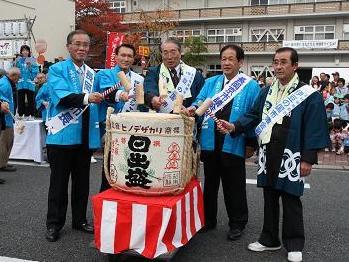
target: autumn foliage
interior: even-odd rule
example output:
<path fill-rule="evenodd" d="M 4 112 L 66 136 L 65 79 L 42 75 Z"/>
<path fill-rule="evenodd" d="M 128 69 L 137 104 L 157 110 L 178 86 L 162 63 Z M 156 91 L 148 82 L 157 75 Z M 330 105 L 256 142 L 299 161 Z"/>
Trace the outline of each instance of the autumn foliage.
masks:
<path fill-rule="evenodd" d="M 104 67 L 105 58 L 105 54 L 107 39 L 107 31 L 122 32 L 128 30 L 127 26 L 120 23 L 122 18 L 122 16 L 110 9 L 110 5 L 107 1 L 103 0 L 76 0 L 75 13 L 76 11 L 76 29 L 81 29 L 85 31 L 90 35 L 91 39 L 91 43 L 89 61 L 90 66 L 97 68 Z"/>

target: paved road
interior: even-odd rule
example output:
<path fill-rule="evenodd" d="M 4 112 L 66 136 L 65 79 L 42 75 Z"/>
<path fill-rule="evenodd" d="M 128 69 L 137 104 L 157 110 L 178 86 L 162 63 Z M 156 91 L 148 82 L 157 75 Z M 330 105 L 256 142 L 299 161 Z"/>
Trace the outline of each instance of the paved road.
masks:
<path fill-rule="evenodd" d="M 0 187 L 0 262 L 5 261 L 4 257 L 53 262 L 59 261 L 80 262 L 108 261 L 107 257 L 101 254 L 95 249 L 88 247 L 93 238 L 93 236 L 71 230 L 71 218 L 69 209 L 66 225 L 62 232 L 60 240 L 55 243 L 49 243 L 44 239 L 45 225 L 45 217 L 47 205 L 47 193 L 49 181 L 49 169 L 45 167 L 18 166 L 18 170 L 15 174 L 0 173 L 0 178 L 5 178 L 8 182 Z M 303 200 L 305 214 L 306 236 L 306 244 L 304 252 L 304 261 L 349 261 L 349 171 L 316 170 L 308 180 L 311 188 L 306 190 Z M 250 218 L 242 240 L 231 242 L 226 241 L 227 219 L 221 192 L 220 196 L 219 217 L 217 230 L 195 236 L 186 247 L 180 249 L 172 261 L 211 261 L 286 261 L 286 251 L 282 250 L 272 253 L 255 254 L 245 249 L 248 243 L 257 239 L 262 225 L 262 192 L 254 185 L 248 185 L 248 195 Z M 99 184 L 100 162 L 92 165 L 91 176 L 91 194 L 96 194 Z M 248 167 L 248 179 L 255 179 L 255 167 Z M 87 216 L 91 218 L 91 207 Z M 126 261 L 135 261 L 135 259 L 126 259 Z"/>

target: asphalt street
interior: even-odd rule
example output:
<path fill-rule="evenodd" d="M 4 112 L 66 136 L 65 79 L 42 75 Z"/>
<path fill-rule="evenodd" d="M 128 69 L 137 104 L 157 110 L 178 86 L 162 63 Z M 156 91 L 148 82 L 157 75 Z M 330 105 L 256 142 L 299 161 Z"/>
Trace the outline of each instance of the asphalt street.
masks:
<path fill-rule="evenodd" d="M 17 173 L 0 173 L 0 178 L 6 179 L 6 184 L 0 185 L 0 262 L 6 261 L 4 257 L 24 259 L 28 260 L 54 262 L 58 261 L 81 262 L 108 261 L 108 257 L 100 253 L 96 249 L 89 247 L 94 237 L 71 229 L 71 214 L 69 206 L 66 224 L 58 242 L 52 243 L 47 242 L 44 237 L 45 229 L 45 219 L 47 207 L 47 194 L 49 182 L 49 167 L 18 166 Z M 349 261 L 349 171 L 323 170 L 315 170 L 307 181 L 310 185 L 310 189 L 306 189 L 303 199 L 305 227 L 306 231 L 306 243 L 303 255 L 304 261 Z M 254 253 L 247 250 L 248 243 L 256 240 L 261 230 L 263 214 L 263 205 L 262 190 L 251 184 L 247 185 L 249 209 L 249 222 L 242 238 L 234 242 L 226 241 L 227 223 L 227 217 L 221 191 L 219 197 L 219 203 L 218 226 L 216 230 L 203 234 L 198 234 L 184 247 L 180 249 L 171 261 L 202 261 L 286 261 L 287 252 L 283 249 L 275 252 Z M 100 179 L 101 161 L 91 166 L 91 195 L 98 193 Z M 248 179 L 255 179 L 256 169 L 252 167 L 247 167 Z M 137 259 L 124 257 L 123 261 L 134 261 Z M 91 206 L 89 206 L 88 218 L 91 222 Z"/>

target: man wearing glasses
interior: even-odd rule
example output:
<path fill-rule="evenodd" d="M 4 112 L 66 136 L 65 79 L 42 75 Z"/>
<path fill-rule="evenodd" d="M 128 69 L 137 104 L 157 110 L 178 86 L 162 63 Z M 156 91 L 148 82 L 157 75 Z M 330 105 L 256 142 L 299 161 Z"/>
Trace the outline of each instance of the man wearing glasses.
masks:
<path fill-rule="evenodd" d="M 257 180 L 257 186 L 263 187 L 264 201 L 264 219 L 263 228 L 258 241 L 248 245 L 249 250 L 257 252 L 278 250 L 282 247 L 279 238 L 279 200 L 281 196 L 283 211 L 282 240 L 285 248 L 288 252 L 288 261 L 302 261 L 302 252 L 305 240 L 301 197 L 304 189 L 304 178 L 311 173 L 312 165 L 317 163 L 317 151 L 328 146 L 329 142 L 329 137 L 326 119 L 326 113 L 321 95 L 313 88 L 301 82 L 296 72 L 298 68 L 298 53 L 292 48 L 285 47 L 277 50 L 272 61 L 276 79 L 271 87 L 262 89 L 253 107 L 250 111 L 231 123 L 225 121 L 220 131 L 234 135 L 245 133 L 254 128 L 259 140 L 259 164 Z"/>
<path fill-rule="evenodd" d="M 47 144 L 48 158 L 51 170 L 50 183 L 48 198 L 48 208 L 46 224 L 47 228 L 46 239 L 51 242 L 57 241 L 60 231 L 65 223 L 68 200 L 68 185 L 70 174 L 72 179 L 71 186 L 72 228 L 93 234 L 93 227 L 87 222 L 86 214 L 89 192 L 89 182 L 90 162 L 92 151 L 100 146 L 100 140 L 97 104 L 102 101 L 102 95 L 93 91 L 94 71 L 85 64 L 91 40 L 85 31 L 77 30 L 70 33 L 67 38 L 67 49 L 70 54 L 69 58 L 50 67 L 48 83 L 51 102 L 48 112 L 49 119 L 46 123 L 48 129 Z"/>

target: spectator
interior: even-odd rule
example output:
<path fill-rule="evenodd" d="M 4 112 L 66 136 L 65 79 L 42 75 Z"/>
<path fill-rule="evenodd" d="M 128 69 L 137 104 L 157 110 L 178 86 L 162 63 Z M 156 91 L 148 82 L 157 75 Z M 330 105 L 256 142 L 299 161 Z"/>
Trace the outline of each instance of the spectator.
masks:
<path fill-rule="evenodd" d="M 21 78 L 18 82 L 17 86 L 18 92 L 18 113 L 21 117 L 22 115 L 29 116 L 34 116 L 34 106 L 35 88 L 34 79 L 39 72 L 39 68 L 35 60 L 31 55 L 30 47 L 26 45 L 22 45 L 20 49 L 20 56 L 15 60 L 15 64 L 20 70 L 21 74 Z M 24 102 L 27 100 L 27 104 Z"/>
<path fill-rule="evenodd" d="M 38 91 L 43 85 L 46 81 L 46 75 L 43 73 L 39 73 L 34 80 L 34 81 L 36 85 L 36 94 Z"/>
<path fill-rule="evenodd" d="M 324 101 L 326 101 L 330 96 L 331 83 L 327 83 L 329 84 L 320 92 L 322 96 Z"/>
<path fill-rule="evenodd" d="M 266 80 L 266 87 L 270 87 L 273 83 L 273 77 L 267 77 Z"/>
<path fill-rule="evenodd" d="M 334 103 L 332 102 L 331 102 L 327 104 L 326 107 L 326 112 L 327 118 L 329 125 L 332 123 L 333 111 L 334 107 Z"/>
<path fill-rule="evenodd" d="M 320 75 L 320 92 L 324 90 L 328 84 L 329 80 L 328 82 L 329 77 L 328 79 L 327 76 L 323 71 Z"/>
<path fill-rule="evenodd" d="M 39 73 L 35 79 L 34 81 L 36 85 L 36 95 L 38 95 L 41 89 L 45 83 L 46 81 L 46 75 L 43 73 Z M 35 117 L 41 117 L 40 109 L 41 107 L 38 108 L 38 103 L 36 98 L 35 97 L 36 107 L 35 114 L 34 112 Z M 46 100 L 41 104 L 45 105 L 45 110 L 47 107 L 47 102 Z M 46 112 L 42 114 L 45 115 Z M 43 93 L 46 93 L 46 89 L 45 92 Z M 41 97 L 42 95 L 38 96 Z M 44 120 L 45 122 L 45 119 Z"/>
<path fill-rule="evenodd" d="M 339 79 L 339 72 L 334 72 L 333 74 L 332 72 L 333 79 L 332 83 L 333 83 L 335 87 L 337 87 Z"/>
<path fill-rule="evenodd" d="M 4 76 L 0 81 L 0 90 L 1 110 L 5 115 L 5 125 L 4 130 L 1 131 L 0 136 L 0 171 L 5 172 L 11 172 L 16 171 L 16 168 L 8 164 L 10 154 L 13 144 L 14 135 L 13 124 L 13 119 L 11 114 L 14 114 L 14 105 L 13 92 L 14 88 L 20 77 L 20 71 L 18 68 L 14 67 L 8 71 L 8 75 Z"/>
<path fill-rule="evenodd" d="M 335 119 L 333 122 L 333 128 L 330 133 L 330 137 L 332 145 L 332 150 L 334 153 L 335 151 L 337 155 L 344 153 L 344 139 L 346 139 L 348 138 L 348 134 L 343 128 L 343 122 L 339 119 Z"/>
<path fill-rule="evenodd" d="M 320 83 L 320 81 L 318 76 L 313 76 L 312 80 L 311 81 L 311 86 L 317 90 L 319 90 L 321 88 Z"/>
<path fill-rule="evenodd" d="M 340 94 L 335 94 L 334 97 L 334 102 L 333 117 L 335 118 L 339 118 L 340 116 L 340 111 L 341 99 L 344 97 Z"/>
<path fill-rule="evenodd" d="M 340 106 L 340 119 L 344 121 L 346 125 L 348 122 L 349 124 L 349 94 L 346 94 L 343 98 L 343 100 Z"/>
<path fill-rule="evenodd" d="M 266 86 L 266 79 L 264 75 L 260 75 L 258 78 L 258 83 L 261 89 L 262 88 Z"/>
<path fill-rule="evenodd" d="M 334 96 L 336 93 L 336 89 L 332 83 L 329 83 L 327 88 L 322 92 L 323 97 L 325 101 L 325 105 L 326 105 L 331 102 L 333 103 L 334 101 Z"/>
<path fill-rule="evenodd" d="M 342 94 L 343 96 L 347 94 L 348 94 L 348 87 L 345 86 L 345 79 L 341 78 L 339 78 L 338 81 L 336 89 L 336 93 Z"/>

